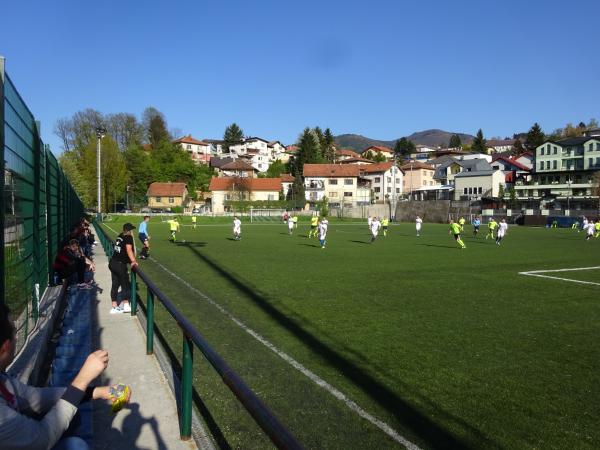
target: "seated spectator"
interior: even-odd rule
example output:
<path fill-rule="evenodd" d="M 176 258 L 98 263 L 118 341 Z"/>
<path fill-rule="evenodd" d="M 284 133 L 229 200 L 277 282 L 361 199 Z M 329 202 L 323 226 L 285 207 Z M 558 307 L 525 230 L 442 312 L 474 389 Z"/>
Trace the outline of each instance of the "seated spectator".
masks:
<path fill-rule="evenodd" d="M 77 279 L 78 287 L 87 289 L 92 287 L 90 283 L 85 283 L 85 274 L 86 270 L 95 271 L 95 264 L 81 252 L 78 241 L 75 239 L 71 239 L 67 245 L 57 254 L 55 261 L 53 264 L 53 269 L 59 276 L 61 280 L 67 280 L 76 273 L 77 275 Z"/>
<path fill-rule="evenodd" d="M 118 399 L 115 398 L 115 387 L 90 387 L 91 383 L 105 370 L 109 361 L 108 353 L 103 350 L 98 350 L 89 355 L 77 375 L 68 387 L 39 388 L 26 385 L 7 375 L 5 371 L 14 359 L 16 342 L 15 328 L 9 316 L 8 308 L 4 305 L 0 305 L 0 448 L 4 450 L 71 449 L 88 449 L 85 441 L 77 437 L 61 438 L 75 415 L 80 402 L 92 399 L 113 400 L 113 406 L 117 403 L 121 405 L 128 402 L 131 393 L 129 387 L 120 393 Z"/>

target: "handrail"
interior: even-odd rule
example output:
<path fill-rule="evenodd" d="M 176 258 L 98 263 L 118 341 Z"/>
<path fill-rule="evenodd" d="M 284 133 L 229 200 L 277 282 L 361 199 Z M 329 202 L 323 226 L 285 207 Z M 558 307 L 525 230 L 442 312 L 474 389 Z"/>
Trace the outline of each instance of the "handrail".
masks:
<path fill-rule="evenodd" d="M 182 314 L 173 303 L 139 267 L 134 267 L 131 272 L 131 315 L 137 315 L 137 275 L 145 283 L 147 290 L 146 314 L 147 318 L 146 324 L 147 328 L 146 333 L 147 340 L 146 350 L 148 355 L 153 355 L 154 323 L 154 301 L 156 297 L 175 320 L 182 331 L 183 342 L 182 347 L 182 375 L 180 433 L 181 439 L 186 440 L 191 437 L 192 387 L 193 344 L 199 349 L 215 370 L 221 377 L 223 381 L 278 449 L 299 449 L 303 448 L 289 431 L 247 385 L 243 380 L 211 346 L 196 328 Z M 112 256 L 113 242 L 99 224 L 95 222 L 102 245 L 108 256 Z"/>

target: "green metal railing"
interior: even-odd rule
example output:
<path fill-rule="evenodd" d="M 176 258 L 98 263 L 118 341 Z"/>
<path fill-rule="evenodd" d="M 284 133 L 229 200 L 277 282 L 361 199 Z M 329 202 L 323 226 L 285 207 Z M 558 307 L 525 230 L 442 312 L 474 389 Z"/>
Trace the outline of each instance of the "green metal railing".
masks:
<path fill-rule="evenodd" d="M 151 356 L 154 351 L 154 320 L 155 298 L 161 303 L 176 322 L 182 333 L 182 368 L 180 402 L 181 406 L 180 429 L 181 439 L 186 440 L 191 437 L 192 399 L 192 374 L 194 354 L 194 347 L 198 348 L 207 360 L 221 377 L 223 381 L 278 449 L 301 449 L 302 447 L 287 429 L 224 360 L 209 344 L 193 325 L 189 322 L 170 300 L 139 267 L 131 269 L 131 316 L 137 315 L 138 277 L 146 286 L 146 353 Z M 96 228 L 100 241 L 107 256 L 112 257 L 114 244 L 100 224 L 95 223 Z"/>
<path fill-rule="evenodd" d="M 0 229 L 0 257 L 2 262 L 0 277 L 0 303 L 7 303 L 17 323 L 17 346 L 21 346 L 38 319 L 38 303 L 49 283 L 51 267 L 60 245 L 72 227 L 83 214 L 83 205 L 60 168 L 56 159 L 42 141 L 40 135 L 40 126 L 22 98 L 4 68 L 4 58 L 0 57 L 0 163 L 2 167 L 0 171 L 3 193 L 0 197 Z"/>

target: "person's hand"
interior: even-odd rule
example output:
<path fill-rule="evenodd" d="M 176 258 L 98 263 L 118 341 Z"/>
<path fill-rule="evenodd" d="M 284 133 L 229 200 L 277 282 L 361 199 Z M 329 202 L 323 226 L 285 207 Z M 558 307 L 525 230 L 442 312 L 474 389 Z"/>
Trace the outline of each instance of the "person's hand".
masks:
<path fill-rule="evenodd" d="M 137 261 L 133 261 L 132 263 L 131 261 L 131 267 L 133 268 L 138 266 L 138 265 Z"/>
<path fill-rule="evenodd" d="M 79 372 L 71 384 L 81 390 L 85 390 L 91 382 L 101 374 L 105 370 L 108 365 L 109 359 L 108 352 L 105 350 L 97 350 L 89 355 L 83 365 Z"/>

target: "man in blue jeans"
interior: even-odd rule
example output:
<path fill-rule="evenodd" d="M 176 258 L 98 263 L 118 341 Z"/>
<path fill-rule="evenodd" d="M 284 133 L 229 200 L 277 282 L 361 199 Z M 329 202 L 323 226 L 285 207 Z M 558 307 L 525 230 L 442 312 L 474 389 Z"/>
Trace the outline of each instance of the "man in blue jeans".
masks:
<path fill-rule="evenodd" d="M 105 369 L 109 363 L 108 351 L 98 350 L 90 354 L 76 376 L 68 387 L 51 387 L 39 388 L 26 385 L 7 375 L 5 369 L 14 361 L 16 344 L 15 327 L 10 318 L 8 308 L 0 303 L 0 448 L 4 450 L 44 450 L 53 448 L 59 450 L 88 449 L 85 441 L 77 437 L 61 438 L 75 415 L 79 404 L 83 401 L 93 399 L 118 400 L 114 397 L 115 387 L 91 387 L 90 385 Z M 120 400 L 127 402 L 130 394 L 129 388 L 126 397 Z"/>

